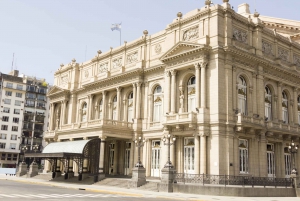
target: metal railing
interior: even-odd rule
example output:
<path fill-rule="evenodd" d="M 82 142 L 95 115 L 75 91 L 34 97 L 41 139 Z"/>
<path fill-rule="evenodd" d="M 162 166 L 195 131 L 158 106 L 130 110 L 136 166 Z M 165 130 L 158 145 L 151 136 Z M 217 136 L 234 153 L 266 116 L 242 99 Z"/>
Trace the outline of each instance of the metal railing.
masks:
<path fill-rule="evenodd" d="M 174 182 L 177 183 L 191 184 L 210 185 L 221 185 L 225 186 L 232 185 L 236 185 L 245 187 L 246 186 L 262 186 L 267 187 L 265 186 L 280 187 L 292 187 L 293 182 L 293 178 L 284 178 L 262 177 L 243 176 L 223 175 L 216 175 L 198 174 L 194 174 L 176 173 Z"/>

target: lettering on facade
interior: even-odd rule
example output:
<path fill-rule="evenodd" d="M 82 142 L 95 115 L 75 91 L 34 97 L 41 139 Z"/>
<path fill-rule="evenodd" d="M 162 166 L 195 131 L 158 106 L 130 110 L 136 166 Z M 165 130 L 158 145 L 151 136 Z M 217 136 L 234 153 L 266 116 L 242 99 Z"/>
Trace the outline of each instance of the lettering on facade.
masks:
<path fill-rule="evenodd" d="M 294 55 L 294 62 L 299 68 L 300 66 L 300 56 L 296 55 Z"/>
<path fill-rule="evenodd" d="M 278 57 L 283 60 L 286 61 L 288 61 L 288 55 L 289 57 L 288 51 L 281 48 L 278 48 Z"/>
<path fill-rule="evenodd" d="M 122 57 L 118 58 L 113 60 L 113 67 L 112 65 L 113 69 L 115 69 L 123 67 L 122 66 Z"/>
<path fill-rule="evenodd" d="M 109 71 L 108 70 L 108 63 L 103 63 L 99 65 L 98 68 L 98 73 L 101 73 Z"/>
<path fill-rule="evenodd" d="M 197 27 L 194 27 L 184 31 L 183 34 L 183 41 L 187 41 L 198 38 L 199 36 L 199 26 L 195 26 Z"/>
<path fill-rule="evenodd" d="M 265 42 L 267 41 L 262 41 L 262 50 L 264 54 L 269 55 L 273 55 L 272 46 L 272 44 Z"/>
<path fill-rule="evenodd" d="M 161 53 L 161 49 L 162 49 L 160 44 L 156 44 L 155 47 L 155 53 L 157 54 Z"/>
<path fill-rule="evenodd" d="M 127 56 L 127 63 L 130 63 L 128 64 L 138 61 L 138 52 L 135 52 Z"/>
<path fill-rule="evenodd" d="M 246 43 L 248 43 L 247 40 L 247 32 L 245 31 L 240 30 L 235 28 L 233 28 L 233 39 L 236 39 L 234 40 L 244 43 L 248 44 Z"/>

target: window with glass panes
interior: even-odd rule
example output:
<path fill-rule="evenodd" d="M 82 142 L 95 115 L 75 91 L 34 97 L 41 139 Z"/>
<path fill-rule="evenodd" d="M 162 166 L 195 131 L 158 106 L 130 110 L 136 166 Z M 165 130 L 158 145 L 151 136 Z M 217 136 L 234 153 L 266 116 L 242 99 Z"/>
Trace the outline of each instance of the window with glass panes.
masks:
<path fill-rule="evenodd" d="M 290 177 L 291 171 L 292 170 L 291 163 L 291 155 L 287 146 L 286 148 L 285 146 L 284 151 L 284 157 L 285 171 L 285 175 L 286 177 Z"/>
<path fill-rule="evenodd" d="M 8 125 L 1 125 L 1 130 L 8 130 Z"/>
<path fill-rule="evenodd" d="M 6 85 L 7 88 L 13 88 L 13 83 L 11 83 L 7 82 Z"/>
<path fill-rule="evenodd" d="M 271 120 L 272 106 L 272 98 L 271 89 L 270 91 L 269 87 L 266 86 L 265 89 L 265 115 L 266 121 Z"/>
<path fill-rule="evenodd" d="M 238 106 L 239 112 L 245 115 L 247 114 L 247 84 L 244 78 L 240 76 L 238 80 Z"/>
<path fill-rule="evenodd" d="M 8 122 L 9 121 L 9 117 L 7 116 L 2 116 L 2 121 L 4 122 Z"/>
<path fill-rule="evenodd" d="M 5 149 L 6 145 L 6 143 L 0 142 L 0 149 Z"/>
<path fill-rule="evenodd" d="M 127 112 L 127 120 L 128 122 L 132 121 L 133 117 L 133 92 L 131 92 L 128 96 L 128 101 L 127 105 L 128 103 Z"/>
<path fill-rule="evenodd" d="M 248 140 L 244 139 L 239 139 L 239 150 L 240 166 L 240 173 L 248 173 L 248 165 L 249 167 L 248 160 Z"/>
<path fill-rule="evenodd" d="M 196 105 L 195 100 L 196 102 L 195 95 L 195 89 L 196 85 L 195 85 L 196 83 L 195 76 L 194 76 L 190 78 L 187 85 L 187 92 L 188 100 L 187 104 L 188 112 L 195 111 Z"/>
<path fill-rule="evenodd" d="M 4 104 L 6 104 L 10 105 L 11 103 L 11 99 L 4 99 Z"/>
<path fill-rule="evenodd" d="M 12 134 L 11 136 L 11 140 L 17 140 L 17 135 Z"/>
<path fill-rule="evenodd" d="M 7 96 L 12 96 L 12 91 L 6 91 L 5 94 Z"/>
<path fill-rule="evenodd" d="M 17 84 L 17 89 L 19 90 L 23 90 L 23 85 L 21 85 Z"/>
<path fill-rule="evenodd" d="M 4 107 L 3 110 L 4 113 L 10 113 L 10 108 Z"/>
<path fill-rule="evenodd" d="M 6 139 L 7 138 L 7 134 L 5 134 L 1 133 L 0 135 L 0 139 Z"/>
<path fill-rule="evenodd" d="M 15 106 L 21 106 L 22 101 L 16 100 L 15 101 Z"/>
<path fill-rule="evenodd" d="M 16 96 L 17 97 L 22 98 L 22 93 L 18 93 L 17 91 Z"/>
<path fill-rule="evenodd" d="M 20 114 L 20 109 L 14 109 L 14 114 Z"/>
<path fill-rule="evenodd" d="M 269 177 L 273 177 L 275 174 L 275 164 L 274 149 L 274 144 L 267 144 L 267 169 L 268 175 Z"/>
<path fill-rule="evenodd" d="M 153 122 L 159 122 L 161 121 L 162 111 L 162 90 L 161 86 L 156 86 L 156 87 L 153 94 Z"/>

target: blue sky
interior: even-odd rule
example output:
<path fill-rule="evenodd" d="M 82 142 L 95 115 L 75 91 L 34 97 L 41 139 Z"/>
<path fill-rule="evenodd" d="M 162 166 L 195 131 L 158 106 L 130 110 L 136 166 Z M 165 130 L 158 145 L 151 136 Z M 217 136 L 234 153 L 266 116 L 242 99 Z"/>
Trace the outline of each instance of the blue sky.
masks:
<path fill-rule="evenodd" d="M 111 24 L 114 23 L 122 22 L 122 42 L 134 40 L 142 35 L 143 30 L 147 29 L 150 35 L 164 29 L 176 16 L 177 12 L 187 13 L 189 11 L 204 6 L 204 0 L 0 0 L 0 72 L 7 73 L 11 70 L 13 53 L 15 54 L 14 67 L 18 69 L 21 73 L 42 78 L 46 78 L 46 81 L 52 84 L 54 79 L 53 73 L 57 69 L 61 63 L 67 64 L 74 58 L 80 63 L 91 58 L 96 55 L 97 50 L 107 51 L 111 47 L 117 47 L 119 44 L 119 32 L 110 30 Z M 255 0 L 235 0 L 230 0 L 230 3 L 236 11 L 239 4 L 246 3 L 250 4 L 250 9 L 253 13 L 255 4 L 258 12 L 262 15 L 295 20 L 300 20 L 300 0 Z M 214 4 L 222 4 L 222 0 L 213 0 Z"/>

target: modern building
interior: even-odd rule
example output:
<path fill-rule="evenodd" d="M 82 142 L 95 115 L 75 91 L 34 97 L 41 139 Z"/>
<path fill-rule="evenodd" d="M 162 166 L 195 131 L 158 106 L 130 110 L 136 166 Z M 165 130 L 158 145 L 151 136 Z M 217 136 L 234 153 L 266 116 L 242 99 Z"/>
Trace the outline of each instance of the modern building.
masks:
<path fill-rule="evenodd" d="M 104 53 L 100 51 L 88 61 L 78 64 L 74 58 L 70 63 L 60 66 L 54 75 L 54 87 L 47 93 L 50 100 L 50 117 L 49 128 L 44 137 L 47 142 L 66 141 L 95 138 L 101 138 L 100 168 L 105 174 L 122 175 L 129 175 L 137 160 L 137 150 L 133 140 L 141 137 L 146 140 L 142 150 L 141 158 L 146 171 L 146 176 L 160 177 L 162 169 L 168 158 L 168 148 L 161 139 L 169 134 L 177 138 L 170 150 L 170 158 L 178 173 L 226 175 L 250 175 L 262 177 L 288 177 L 293 166 L 300 168 L 300 153 L 295 155 L 295 165 L 288 147 L 292 142 L 299 145 L 300 127 L 300 22 L 272 17 L 260 16 L 257 12 L 251 14 L 248 4 L 239 5 L 237 12 L 233 10 L 228 0 L 218 0 L 221 4 L 212 5 L 210 1 L 206 1 L 203 7 L 184 14 L 180 13 L 163 31 L 150 35 L 144 30 L 142 37 L 130 42 L 126 42 L 121 46 Z M 84 169 L 88 171 L 88 163 L 84 163 Z M 49 163 L 45 168 L 50 169 Z"/>
<path fill-rule="evenodd" d="M 22 78 L 18 77 L 18 71 L 14 70 L 9 74 L 0 73 L 0 136 L 0 157 L 1 168 L 15 168 L 18 162 L 19 155 L 20 151 L 20 146 L 21 140 L 23 119 L 24 107 L 26 84 Z"/>
<path fill-rule="evenodd" d="M 49 86 L 45 79 L 29 76 L 24 75 L 20 75 L 26 84 L 26 93 L 24 103 L 24 113 L 23 126 L 21 146 L 27 146 L 28 149 L 27 152 L 41 152 L 44 146 L 43 141 L 43 132 L 47 130 L 48 124 L 49 101 L 47 101 L 48 99 L 46 96 Z M 38 158 L 36 163 L 41 164 L 41 162 Z M 23 153 L 21 153 L 21 158 L 23 157 Z"/>

